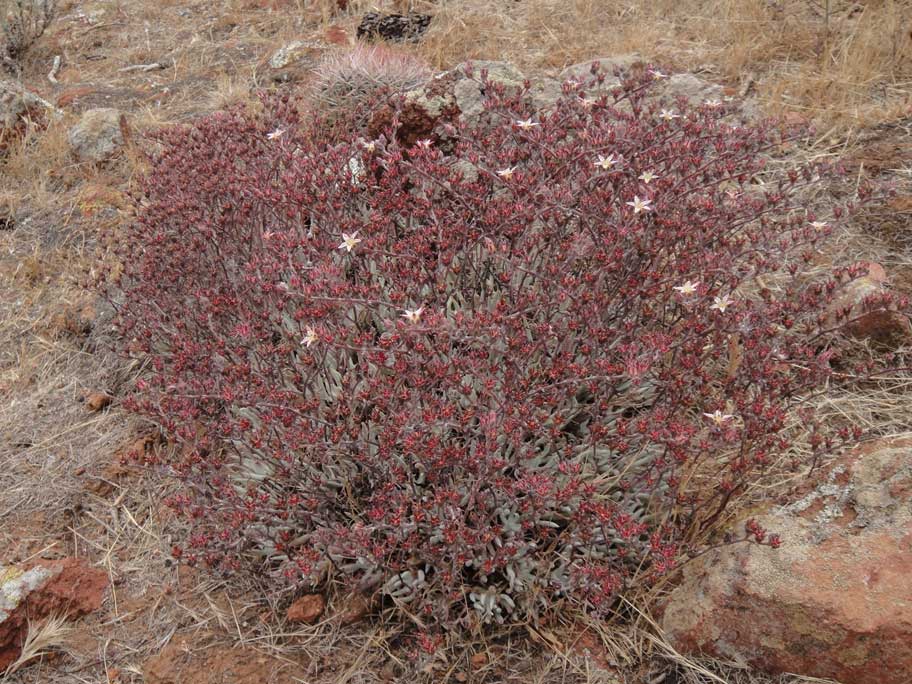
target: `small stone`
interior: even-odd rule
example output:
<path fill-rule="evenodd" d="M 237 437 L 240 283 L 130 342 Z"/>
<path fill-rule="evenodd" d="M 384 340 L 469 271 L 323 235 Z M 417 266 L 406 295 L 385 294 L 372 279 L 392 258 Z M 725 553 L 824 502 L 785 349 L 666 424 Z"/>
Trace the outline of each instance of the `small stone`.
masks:
<path fill-rule="evenodd" d="M 286 614 L 287 621 L 294 624 L 314 624 L 320 617 L 323 613 L 325 608 L 325 598 L 320 594 L 308 594 L 301 597 L 291 604 Z"/>
<path fill-rule="evenodd" d="M 116 151 L 124 145 L 127 137 L 127 126 L 125 117 L 119 110 L 111 108 L 101 108 L 86 111 L 79 122 L 68 131 L 68 139 L 71 147 L 77 159 L 83 162 L 100 163 L 105 161 L 112 157 Z"/>
<path fill-rule="evenodd" d="M 359 622 L 367 616 L 372 608 L 369 600 L 361 594 L 354 594 L 345 601 L 340 621 L 342 625 L 348 626 Z"/>
<path fill-rule="evenodd" d="M 91 392 L 85 396 L 84 401 L 88 409 L 93 412 L 98 412 L 109 406 L 113 400 L 111 396 L 103 392 Z"/>

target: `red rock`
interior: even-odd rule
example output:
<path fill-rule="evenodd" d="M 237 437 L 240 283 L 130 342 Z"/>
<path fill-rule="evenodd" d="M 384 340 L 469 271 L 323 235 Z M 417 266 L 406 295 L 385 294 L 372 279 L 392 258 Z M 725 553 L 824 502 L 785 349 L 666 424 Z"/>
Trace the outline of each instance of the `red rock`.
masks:
<path fill-rule="evenodd" d="M 325 608 L 325 600 L 321 594 L 309 594 L 301 597 L 291 604 L 286 614 L 287 622 L 294 623 L 314 624 L 322 614 Z"/>
<path fill-rule="evenodd" d="M 0 565 L 0 672 L 16 659 L 20 653 L 22 644 L 27 634 L 29 621 L 38 622 L 52 615 L 65 615 L 71 619 L 76 619 L 95 611 L 101 607 L 108 584 L 108 575 L 104 571 L 90 566 L 84 559 L 67 558 L 59 561 L 41 561 L 29 568 L 5 568 Z"/>
<path fill-rule="evenodd" d="M 906 684 L 912 680 L 912 476 L 912 439 L 872 442 L 837 461 L 793 504 L 771 510 L 757 519 L 762 526 L 783 536 L 782 548 L 775 550 L 765 546 L 739 544 L 712 551 L 684 566 L 682 583 L 673 591 L 663 611 L 662 628 L 674 647 L 685 653 L 703 653 L 776 673 L 789 672 L 855 684 Z"/>
<path fill-rule="evenodd" d="M 87 408 L 91 411 L 94 412 L 100 411 L 110 405 L 113 400 L 111 396 L 103 392 L 91 392 L 85 396 L 84 400 Z"/>
<path fill-rule="evenodd" d="M 473 670 L 478 670 L 487 665 L 488 661 L 488 657 L 486 653 L 482 652 L 471 655 L 470 662 Z"/>

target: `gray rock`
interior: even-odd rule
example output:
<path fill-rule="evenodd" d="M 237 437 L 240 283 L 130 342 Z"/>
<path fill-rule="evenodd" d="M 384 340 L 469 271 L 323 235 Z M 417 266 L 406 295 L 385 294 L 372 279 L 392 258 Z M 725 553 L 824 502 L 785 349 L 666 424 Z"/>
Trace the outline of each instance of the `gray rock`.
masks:
<path fill-rule="evenodd" d="M 531 84 L 531 90 L 532 102 L 536 109 L 540 110 L 548 110 L 555 106 L 555 105 L 562 95 L 562 90 L 561 83 L 555 79 L 547 78 L 543 78 L 535 80 Z"/>
<path fill-rule="evenodd" d="M 125 142 L 126 121 L 124 116 L 119 110 L 111 108 L 100 108 L 86 111 L 79 122 L 68 131 L 68 140 L 74 153 L 79 160 L 85 162 L 102 162 L 110 158 Z"/>
<path fill-rule="evenodd" d="M 616 56 L 598 58 L 579 63 L 566 68 L 559 75 L 560 82 L 573 81 L 587 82 L 593 78 L 591 71 L 593 63 L 597 63 L 601 73 L 605 74 L 606 78 L 602 87 L 592 90 L 591 94 L 597 97 L 605 93 L 621 83 L 614 75 L 615 68 L 629 69 L 635 64 L 643 62 L 643 58 L 637 53 L 630 53 Z"/>
<path fill-rule="evenodd" d="M 503 62 L 479 61 L 473 63 L 473 77 L 466 77 L 465 72 L 467 64 L 461 64 L 453 70 L 458 79 L 454 87 L 454 94 L 457 105 L 463 117 L 470 119 L 479 116 L 484 109 L 483 105 L 485 97 L 481 74 L 482 70 L 486 70 L 488 80 L 493 83 L 501 84 L 508 87 L 519 88 L 524 84 L 525 76 L 514 65 Z"/>
<path fill-rule="evenodd" d="M 663 95 L 674 97 L 683 96 L 693 104 L 699 104 L 706 100 L 721 100 L 723 93 L 723 87 L 704 80 L 690 73 L 677 73 L 661 81 L 662 85 L 660 89 Z"/>

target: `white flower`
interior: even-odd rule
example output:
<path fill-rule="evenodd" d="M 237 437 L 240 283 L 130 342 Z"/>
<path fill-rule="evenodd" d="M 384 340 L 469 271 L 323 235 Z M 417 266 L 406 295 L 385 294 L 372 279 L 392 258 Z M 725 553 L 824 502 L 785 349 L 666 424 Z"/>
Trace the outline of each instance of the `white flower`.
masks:
<path fill-rule="evenodd" d="M 371 141 L 363 142 L 362 144 L 364 148 L 367 152 L 372 153 L 376 150 L 376 142 L 372 140 Z"/>
<path fill-rule="evenodd" d="M 404 318 L 411 323 L 418 323 L 421 315 L 425 307 L 420 307 L 414 310 L 410 310 L 406 309 L 402 316 Z"/>
<path fill-rule="evenodd" d="M 720 311 L 721 313 L 725 313 L 726 309 L 734 303 L 734 302 L 729 295 L 725 295 L 722 297 L 714 297 L 714 303 L 710 308 Z"/>
<path fill-rule="evenodd" d="M 815 221 L 810 223 L 811 226 L 816 230 L 821 230 L 827 227 L 829 223 L 825 222 L 819 221 Z"/>
<path fill-rule="evenodd" d="M 723 414 L 719 409 L 714 412 L 710 413 L 704 413 L 703 415 L 708 418 L 714 422 L 716 426 L 721 427 L 726 423 L 734 418 L 734 416 L 729 414 Z"/>
<path fill-rule="evenodd" d="M 516 120 L 514 123 L 517 127 L 524 130 L 528 130 L 541 124 L 533 122 L 531 118 L 523 120 Z"/>
<path fill-rule="evenodd" d="M 646 171 L 637 178 L 647 184 L 659 177 L 651 171 Z"/>
<path fill-rule="evenodd" d="M 307 327 L 305 336 L 301 341 L 302 344 L 308 348 L 318 340 L 315 330 L 311 327 Z"/>
<path fill-rule="evenodd" d="M 354 247 L 362 241 L 361 239 L 357 237 L 358 231 L 357 231 L 352 234 L 343 233 L 342 235 L 343 241 L 339 244 L 338 249 L 344 249 L 350 253 Z"/>
<path fill-rule="evenodd" d="M 416 142 L 417 146 L 425 149 L 429 149 L 432 145 L 432 141 L 429 139 L 421 139 Z"/>
<path fill-rule="evenodd" d="M 497 171 L 497 175 L 503 178 L 508 180 L 512 178 L 516 169 L 515 165 Z"/>
<path fill-rule="evenodd" d="M 647 212 L 652 210 L 651 200 L 647 199 L 641 199 L 637 196 L 634 196 L 634 201 L 625 203 L 633 208 L 634 214 L 639 214 L 642 210 Z"/>
<path fill-rule="evenodd" d="M 675 286 L 673 289 L 677 291 L 681 294 L 685 296 L 695 294 L 699 285 L 699 281 L 691 281 L 689 280 L 680 286 Z"/>
<path fill-rule="evenodd" d="M 655 80 L 659 80 L 665 78 L 667 78 L 667 74 L 665 74 L 659 70 L 655 69 L 650 69 L 649 72 Z"/>
<path fill-rule="evenodd" d="M 703 104 L 708 107 L 713 108 L 717 108 L 722 106 L 722 102 L 716 98 L 711 100 L 705 100 Z"/>
<path fill-rule="evenodd" d="M 271 141 L 271 140 L 275 140 L 281 137 L 287 131 L 284 129 L 277 129 L 267 134 L 267 139 Z"/>
<path fill-rule="evenodd" d="M 671 110 L 666 109 L 662 109 L 658 117 L 664 120 L 669 121 L 680 117 L 680 115 Z"/>
<path fill-rule="evenodd" d="M 619 158 L 617 158 L 612 154 L 610 154 L 606 157 L 599 154 L 597 159 L 594 163 L 594 166 L 599 167 L 603 170 L 609 170 L 619 162 Z"/>
<path fill-rule="evenodd" d="M 727 102 L 728 103 L 733 102 L 735 98 L 732 96 L 725 96 L 721 99 L 723 99 L 723 102 Z"/>

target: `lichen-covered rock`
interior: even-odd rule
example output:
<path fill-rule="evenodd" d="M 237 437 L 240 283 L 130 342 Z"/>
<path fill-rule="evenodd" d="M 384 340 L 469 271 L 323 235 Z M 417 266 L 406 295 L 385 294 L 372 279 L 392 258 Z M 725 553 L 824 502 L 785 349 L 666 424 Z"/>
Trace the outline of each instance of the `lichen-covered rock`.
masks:
<path fill-rule="evenodd" d="M 789 672 L 859 684 L 908 684 L 912 676 L 912 439 L 879 441 L 862 447 L 837 461 L 815 485 L 799 493 L 796 503 L 769 511 L 757 520 L 763 527 L 782 536 L 782 548 L 741 544 L 712 551 L 685 566 L 683 582 L 672 593 L 663 613 L 662 626 L 668 639 L 680 652 L 712 655 L 773 672 Z"/>
<path fill-rule="evenodd" d="M 326 53 L 326 47 L 312 41 L 296 40 L 284 45 L 273 53 L 261 68 L 265 71 L 269 78 L 275 82 L 285 83 L 302 81 L 315 70 Z"/>
<path fill-rule="evenodd" d="M 119 110 L 112 108 L 100 108 L 86 111 L 79 122 L 68 131 L 68 140 L 75 155 L 80 161 L 98 163 L 107 160 L 120 148 L 124 145 L 127 133 L 127 126 L 125 117 Z"/>
<path fill-rule="evenodd" d="M 630 53 L 616 56 L 596 58 L 567 67 L 560 73 L 558 81 L 563 82 L 568 81 L 572 82 L 589 83 L 593 78 L 592 68 L 595 63 L 600 74 L 604 75 L 604 82 L 588 89 L 587 96 L 596 98 L 608 94 L 615 88 L 620 85 L 620 80 L 614 74 L 616 69 L 627 70 L 632 69 L 639 65 L 646 65 L 643 59 L 638 53 Z"/>
<path fill-rule="evenodd" d="M 663 94 L 672 97 L 683 97 L 695 105 L 708 100 L 720 100 L 723 96 L 723 87 L 700 78 L 690 73 L 677 73 L 669 76 L 661 81 L 661 90 Z"/>
<path fill-rule="evenodd" d="M 466 73 L 469 63 L 460 64 L 453 70 L 457 77 L 453 92 L 458 107 L 462 116 L 470 119 L 478 117 L 484 109 L 483 105 L 486 96 L 481 74 L 486 73 L 488 82 L 518 89 L 524 85 L 525 77 L 520 70 L 513 65 L 505 62 L 478 61 L 471 63 L 471 77 Z"/>
<path fill-rule="evenodd" d="M 58 561 L 42 561 L 30 568 L 20 568 L 0 565 L 0 673 L 18 657 L 27 634 L 29 622 L 38 622 L 52 615 L 64 615 L 73 619 L 89 614 L 101 606 L 108 583 L 108 576 L 104 571 L 90 566 L 82 559 L 69 558 Z"/>

